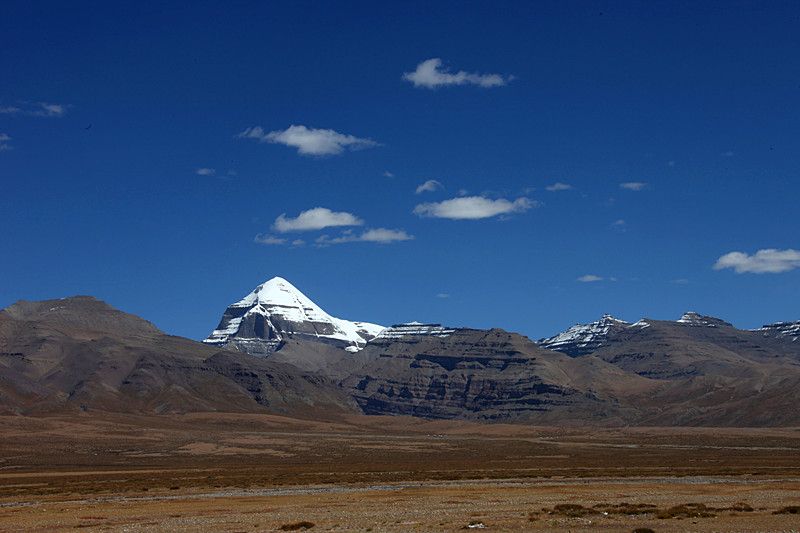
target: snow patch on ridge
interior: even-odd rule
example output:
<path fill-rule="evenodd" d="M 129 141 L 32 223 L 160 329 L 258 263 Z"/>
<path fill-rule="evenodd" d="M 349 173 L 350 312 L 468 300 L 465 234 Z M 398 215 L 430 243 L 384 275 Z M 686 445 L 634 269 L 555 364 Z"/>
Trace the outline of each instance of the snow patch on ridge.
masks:
<path fill-rule="evenodd" d="M 758 332 L 762 332 L 765 337 L 790 338 L 792 342 L 797 342 L 800 337 L 800 321 L 794 322 L 781 322 L 765 325 L 761 328 L 750 331 Z"/>
<path fill-rule="evenodd" d="M 417 321 L 403 324 L 397 324 L 385 329 L 376 336 L 376 339 L 398 339 L 407 336 L 411 336 L 418 337 L 423 336 L 446 337 L 452 334 L 456 329 L 441 326 L 441 324 L 423 324 Z"/>
<path fill-rule="evenodd" d="M 628 327 L 632 325 L 631 323 L 621 320 L 615 318 L 609 314 L 605 314 L 600 320 L 585 325 L 577 324 L 566 331 L 553 337 L 539 340 L 538 344 L 545 348 L 557 351 L 566 346 L 573 346 L 579 348 L 585 348 L 590 345 L 600 346 L 605 337 L 613 326 Z"/>

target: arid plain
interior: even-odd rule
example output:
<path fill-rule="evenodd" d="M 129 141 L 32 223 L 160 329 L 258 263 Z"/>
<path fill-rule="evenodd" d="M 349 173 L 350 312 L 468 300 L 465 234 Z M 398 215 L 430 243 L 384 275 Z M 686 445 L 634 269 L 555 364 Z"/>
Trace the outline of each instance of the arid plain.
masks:
<path fill-rule="evenodd" d="M 800 429 L 631 428 L 627 429 L 566 428 L 501 425 L 333 414 L 308 420 L 270 415 L 203 413 L 155 416 L 82 414 L 45 417 L 0 417 L 0 531 L 58 531 L 78 529 L 104 531 L 451 531 L 478 529 L 501 531 L 592 531 L 629 532 L 646 527 L 656 532 L 800 531 Z"/>

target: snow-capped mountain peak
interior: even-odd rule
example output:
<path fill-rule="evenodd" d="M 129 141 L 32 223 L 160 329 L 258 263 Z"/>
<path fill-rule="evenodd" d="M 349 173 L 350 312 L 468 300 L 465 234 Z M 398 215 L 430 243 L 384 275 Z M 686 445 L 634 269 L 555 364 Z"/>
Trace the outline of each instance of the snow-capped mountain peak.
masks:
<path fill-rule="evenodd" d="M 685 313 L 676 323 L 693 326 L 708 327 L 731 326 L 732 325 L 720 319 L 706 315 L 702 315 L 696 312 L 691 311 Z"/>
<path fill-rule="evenodd" d="M 606 313 L 600 320 L 585 325 L 577 324 L 566 331 L 550 338 L 540 339 L 537 343 L 544 348 L 563 352 L 574 357 L 593 351 L 602 345 L 612 328 L 623 328 L 631 326 L 631 323 L 616 318 Z"/>
<path fill-rule="evenodd" d="M 276 277 L 259 286 L 241 300 L 229 306 L 216 330 L 203 342 L 218 346 L 238 349 L 252 354 L 265 356 L 275 351 L 283 340 L 294 337 L 343 347 L 351 351 L 359 349 L 384 329 L 383 326 L 362 322 L 353 322 L 336 318 L 328 314 L 285 279 Z"/>
<path fill-rule="evenodd" d="M 763 333 L 764 337 L 789 338 L 793 342 L 797 342 L 800 338 L 800 321 L 793 322 L 780 322 L 772 324 L 767 324 L 755 331 Z"/>

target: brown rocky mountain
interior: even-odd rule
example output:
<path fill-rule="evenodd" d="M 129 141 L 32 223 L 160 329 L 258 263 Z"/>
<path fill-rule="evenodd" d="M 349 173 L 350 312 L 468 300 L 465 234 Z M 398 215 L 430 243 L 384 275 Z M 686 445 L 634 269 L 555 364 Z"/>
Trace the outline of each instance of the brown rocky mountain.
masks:
<path fill-rule="evenodd" d="M 19 302 L 0 312 L 0 408 L 5 412 L 31 414 L 61 411 L 94 410 L 130 412 L 241 411 L 302 411 L 317 408 L 343 410 L 356 410 L 353 401 L 331 382 L 288 365 L 258 359 L 242 352 L 222 350 L 186 339 L 167 335 L 145 320 L 119 311 L 92 297 L 77 297 L 39 302 Z"/>
<path fill-rule="evenodd" d="M 570 424 L 592 420 L 602 424 L 619 424 L 635 415 L 634 410 L 618 401 L 616 397 L 628 391 L 645 392 L 656 386 L 652 381 L 622 370 L 596 358 L 588 357 L 576 360 L 559 353 L 543 349 L 525 337 L 498 329 L 487 330 L 455 329 L 441 336 L 424 333 L 396 336 L 384 333 L 360 351 L 340 360 L 325 372 L 351 393 L 366 414 L 395 414 L 434 418 Z"/>
<path fill-rule="evenodd" d="M 487 331 L 456 329 L 442 336 L 419 333 L 398 336 L 385 332 L 349 358 L 341 359 L 326 372 L 350 392 L 367 414 L 402 414 L 435 418 L 498 420 L 539 424 L 754 426 L 791 426 L 800 424 L 800 364 L 792 342 L 774 343 L 768 338 L 760 345 L 761 333 L 743 332 L 723 322 L 705 317 L 707 325 L 642 320 L 623 334 L 617 322 L 609 322 L 611 335 L 603 341 L 595 339 L 596 352 L 574 357 L 542 348 L 523 336 L 498 330 Z"/>
<path fill-rule="evenodd" d="M 644 320 L 631 324 L 608 317 L 587 326 L 576 326 L 561 335 L 535 343 L 523 336 L 503 331 L 444 328 L 438 325 L 406 324 L 385 329 L 359 350 L 347 343 L 331 343 L 325 329 L 308 330 L 302 322 L 283 330 L 277 350 L 259 357 L 165 334 L 147 321 L 115 309 L 89 296 L 42 302 L 19 302 L 0 312 L 0 409 L 7 413 L 34 414 L 80 410 L 149 413 L 171 413 L 191 411 L 251 412 L 279 411 L 314 417 L 330 411 L 535 424 L 758 426 L 800 426 L 800 350 L 796 323 L 783 323 L 745 332 L 719 319 L 689 313 L 677 322 Z"/>

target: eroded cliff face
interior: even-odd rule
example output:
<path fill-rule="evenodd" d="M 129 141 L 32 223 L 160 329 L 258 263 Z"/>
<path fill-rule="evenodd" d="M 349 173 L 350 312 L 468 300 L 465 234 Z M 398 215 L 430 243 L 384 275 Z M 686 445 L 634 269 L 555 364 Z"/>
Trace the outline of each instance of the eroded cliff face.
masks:
<path fill-rule="evenodd" d="M 592 380 L 582 376 L 575 380 L 570 374 L 573 364 L 568 356 L 542 349 L 525 337 L 498 329 L 486 330 L 457 329 L 447 336 L 411 335 L 399 338 L 375 338 L 363 350 L 339 361 L 336 367 L 329 370 L 330 376 L 341 379 L 341 384 L 355 399 L 366 414 L 391 414 L 450 419 L 476 419 L 518 421 L 540 420 L 567 421 L 570 413 L 583 413 L 575 419 L 585 419 L 593 413 L 606 412 L 603 417 L 616 416 L 615 410 L 603 406 L 604 398 L 591 390 L 593 382 L 607 379 L 601 369 Z"/>

